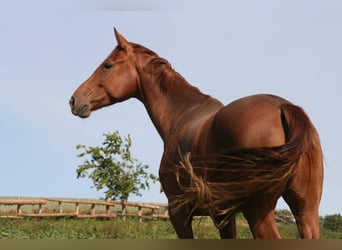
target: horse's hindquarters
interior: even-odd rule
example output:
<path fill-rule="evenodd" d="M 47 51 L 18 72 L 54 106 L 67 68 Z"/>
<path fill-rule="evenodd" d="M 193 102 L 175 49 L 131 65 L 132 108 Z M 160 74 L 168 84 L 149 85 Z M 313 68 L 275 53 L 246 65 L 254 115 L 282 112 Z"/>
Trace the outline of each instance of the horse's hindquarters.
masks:
<path fill-rule="evenodd" d="M 280 103 L 285 102 L 283 99 L 267 95 L 256 95 L 254 96 L 246 97 L 233 102 L 230 104 L 222 108 L 216 115 L 213 127 L 213 133 L 218 145 L 223 149 L 239 147 L 243 148 L 250 147 L 272 147 L 281 145 L 285 143 L 285 134 L 281 119 Z"/>

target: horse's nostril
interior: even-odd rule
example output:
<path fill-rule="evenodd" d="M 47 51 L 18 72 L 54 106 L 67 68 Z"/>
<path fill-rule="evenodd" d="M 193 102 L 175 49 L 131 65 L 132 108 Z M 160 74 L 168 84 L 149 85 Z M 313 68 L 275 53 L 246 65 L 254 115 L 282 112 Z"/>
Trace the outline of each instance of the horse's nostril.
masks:
<path fill-rule="evenodd" d="M 69 104 L 71 108 L 73 108 L 75 104 L 75 98 L 73 97 L 71 97 L 69 101 Z"/>

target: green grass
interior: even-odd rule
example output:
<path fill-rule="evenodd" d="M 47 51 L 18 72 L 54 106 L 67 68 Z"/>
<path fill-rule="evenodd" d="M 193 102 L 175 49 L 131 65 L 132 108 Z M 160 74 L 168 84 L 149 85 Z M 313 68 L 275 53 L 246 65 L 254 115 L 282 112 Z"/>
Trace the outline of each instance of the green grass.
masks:
<path fill-rule="evenodd" d="M 61 218 L 57 219 L 53 218 L 27 218 L 23 219 L 0 219 L 0 239 L 177 239 L 176 235 L 170 221 L 154 220 L 146 220 L 141 223 L 135 218 L 127 218 L 125 221 L 120 218 L 110 219 L 83 219 Z M 218 239 L 219 235 L 217 230 L 209 218 L 195 219 L 193 225 L 195 238 L 200 239 Z M 293 239 L 298 238 L 298 233 L 295 225 L 286 225 L 281 223 L 277 225 L 283 238 L 288 238 Z M 245 220 L 240 215 L 237 220 L 238 230 L 238 239 L 251 239 L 252 236 Z M 327 239 L 342 239 L 342 234 L 322 229 L 322 238 Z"/>
<path fill-rule="evenodd" d="M 176 239 L 177 237 L 170 221 L 144 219 L 140 224 L 137 217 L 127 217 L 125 221 L 120 217 L 112 219 L 97 219 L 93 218 L 89 219 L 63 218 L 34 218 L 0 219 L 0 239 Z M 204 217 L 193 220 L 193 230 L 196 239 L 218 239 L 219 235 L 218 231 L 210 218 Z M 298 232 L 295 224 L 276 223 L 282 237 L 286 239 L 295 239 L 299 238 Z M 237 217 L 237 235 L 238 239 L 251 239 L 252 237 L 248 224 L 240 213 Z M 321 227 L 321 239 L 342 239 L 342 232 L 335 232 Z M 57 211 L 56 203 L 48 203 L 44 209 L 50 211 Z M 69 210 L 74 212 L 75 204 L 66 204 L 62 206 L 65 211 Z M 31 212 L 37 207 L 31 206 L 23 206 L 24 212 Z M 85 205 L 80 208 L 83 213 L 89 213 L 89 206 Z M 0 210 L 6 209 L 15 211 L 16 207 L 6 206 L 0 206 Z M 117 213 L 120 209 L 120 206 L 113 208 Z M 130 212 L 135 213 L 132 209 Z"/>
<path fill-rule="evenodd" d="M 137 219 L 133 218 L 127 218 L 125 222 L 121 218 L 111 219 L 78 219 L 62 218 L 58 219 L 48 218 L 41 219 L 35 218 L 27 218 L 23 219 L 4 219 L 0 220 L 0 238 L 3 239 L 156 239 L 160 238 L 165 239 L 176 238 L 176 236 L 171 225 L 168 221 L 150 221 L 139 223 Z"/>

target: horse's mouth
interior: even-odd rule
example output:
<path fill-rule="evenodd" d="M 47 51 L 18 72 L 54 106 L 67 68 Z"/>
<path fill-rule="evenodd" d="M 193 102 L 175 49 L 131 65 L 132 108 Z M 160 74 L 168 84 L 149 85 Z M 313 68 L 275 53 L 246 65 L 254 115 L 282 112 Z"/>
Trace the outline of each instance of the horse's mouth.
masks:
<path fill-rule="evenodd" d="M 91 112 L 89 105 L 85 105 L 81 106 L 82 107 L 75 109 L 77 108 L 72 109 L 72 113 L 75 115 L 80 117 L 81 118 L 86 118 L 90 116 Z"/>

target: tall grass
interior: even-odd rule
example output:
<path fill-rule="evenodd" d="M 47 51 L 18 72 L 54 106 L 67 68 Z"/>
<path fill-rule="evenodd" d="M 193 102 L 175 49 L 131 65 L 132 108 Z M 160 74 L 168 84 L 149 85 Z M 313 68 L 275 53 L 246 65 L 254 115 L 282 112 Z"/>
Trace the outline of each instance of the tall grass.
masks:
<path fill-rule="evenodd" d="M 35 218 L 13 219 L 0 219 L 0 239 L 176 239 L 177 237 L 171 224 L 170 221 L 154 220 L 146 220 L 139 224 L 138 218 L 129 218 L 125 220 L 121 218 L 109 219 L 97 219 L 53 218 Z M 200 239 L 218 239 L 219 235 L 217 230 L 210 219 L 204 218 L 194 220 L 193 225 L 195 238 Z M 237 220 L 237 231 L 239 239 L 251 239 L 252 236 L 247 223 L 240 215 Z M 278 227 L 283 238 L 287 238 L 294 239 L 298 238 L 298 233 L 295 225 L 287 225 L 279 222 Z M 342 239 L 342 233 L 333 232 L 322 228 L 321 238 L 326 239 Z"/>
<path fill-rule="evenodd" d="M 0 220 L 0 238 L 5 239 L 157 239 L 159 238 L 164 239 L 177 238 L 171 225 L 168 221 L 147 221 L 140 224 L 136 218 L 127 218 L 124 222 L 121 218 L 111 219 L 80 219 L 62 218 L 58 219 L 50 218 L 27 218 L 23 219 L 4 219 Z"/>
<path fill-rule="evenodd" d="M 0 239 L 176 239 L 177 237 L 170 221 L 144 219 L 140 224 L 138 218 L 128 217 L 124 220 L 120 217 L 112 219 L 99 219 L 53 218 L 44 218 L 0 219 Z M 196 239 L 218 239 L 219 235 L 218 231 L 210 218 L 205 217 L 193 220 L 193 228 L 194 234 Z M 237 217 L 237 237 L 240 239 L 251 239 L 252 235 L 247 222 L 240 213 Z M 295 224 L 290 224 L 278 223 L 278 228 L 283 238 L 290 239 L 300 238 Z M 342 239 L 342 232 L 334 232 L 321 226 L 321 239 Z M 56 202 L 48 202 L 44 209 L 51 212 L 57 211 Z M 7 214 L 12 210 L 15 215 L 16 206 L 0 206 L 0 210 Z M 73 204 L 63 204 L 63 211 L 75 211 L 75 205 Z M 29 212 L 38 209 L 36 206 L 24 206 L 22 211 Z M 80 206 L 82 213 L 89 213 L 90 209 L 88 205 Z M 118 213 L 121 207 L 116 207 L 112 209 Z M 131 213 L 137 213 L 136 208 L 131 208 Z"/>

